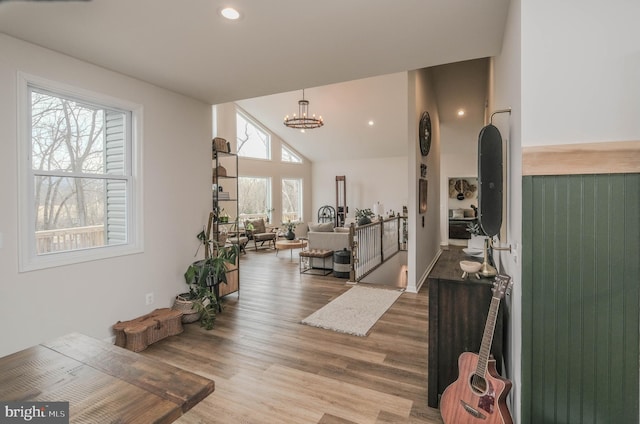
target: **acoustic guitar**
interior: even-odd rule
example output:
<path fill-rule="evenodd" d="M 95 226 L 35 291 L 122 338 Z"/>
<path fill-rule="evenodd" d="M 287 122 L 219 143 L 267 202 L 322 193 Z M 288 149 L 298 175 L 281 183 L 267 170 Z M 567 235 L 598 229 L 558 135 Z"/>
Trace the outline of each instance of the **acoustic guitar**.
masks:
<path fill-rule="evenodd" d="M 495 359 L 490 358 L 490 350 L 493 338 L 497 316 L 501 299 L 512 284 L 510 277 L 505 275 L 497 275 L 492 290 L 492 298 L 490 306 L 479 353 L 465 352 L 460 355 L 458 362 L 459 372 L 458 379 L 446 388 L 442 395 L 440 405 L 441 414 L 445 424 L 512 424 L 512 419 L 506 404 L 506 397 L 511 388 L 512 384 L 509 380 L 503 378 L 496 372 Z"/>

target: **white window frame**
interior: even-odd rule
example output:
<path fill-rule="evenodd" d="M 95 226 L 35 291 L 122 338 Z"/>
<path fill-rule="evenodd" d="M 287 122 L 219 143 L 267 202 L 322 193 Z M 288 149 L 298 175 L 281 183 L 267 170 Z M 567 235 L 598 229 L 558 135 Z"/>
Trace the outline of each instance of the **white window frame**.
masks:
<path fill-rule="evenodd" d="M 18 72 L 17 106 L 18 114 L 17 148 L 18 156 L 18 220 L 19 242 L 19 272 L 24 272 L 144 252 L 143 221 L 142 149 L 143 107 L 137 104 L 24 73 Z M 123 244 L 102 246 L 92 248 L 51 253 L 36 255 L 35 224 L 35 212 L 33 202 L 33 176 L 31 162 L 31 106 L 29 92 L 30 86 L 49 91 L 56 95 L 85 101 L 107 107 L 131 112 L 131 122 L 130 141 L 127 146 L 128 162 L 127 197 L 127 242 Z"/>
<path fill-rule="evenodd" d="M 281 144 L 281 162 L 289 164 L 301 165 L 303 162 L 303 160 L 301 156 L 291 148 L 283 144 L 282 146 Z M 284 152 L 286 152 L 292 157 L 296 158 L 297 160 L 298 161 L 286 160 L 282 159 Z"/>
<path fill-rule="evenodd" d="M 273 198 L 272 192 L 273 188 L 272 186 L 273 182 L 270 176 L 244 175 L 239 175 L 238 179 L 248 178 L 257 179 L 261 179 L 266 181 L 266 191 L 265 195 L 266 203 L 266 209 L 270 210 L 273 206 L 272 207 L 273 202 L 272 198 Z M 244 214 L 239 211 L 239 215 L 242 221 L 243 220 L 249 217 L 256 216 L 254 217 L 261 216 L 272 218 L 270 216 L 270 212 L 265 211 L 263 212 L 256 212 L 252 215 L 253 214 Z"/>
<path fill-rule="evenodd" d="M 281 192 L 284 191 L 284 184 L 285 180 L 295 181 L 298 182 L 299 188 L 299 201 L 298 205 L 299 211 L 299 220 L 302 221 L 304 214 L 303 208 L 304 200 L 304 194 L 303 190 L 304 186 L 304 182 L 303 178 L 293 177 L 283 177 L 280 182 L 281 186 Z M 284 210 L 284 206 L 285 205 L 281 204 L 283 220 L 284 220 L 285 211 Z M 282 204 L 284 201 L 284 197 L 282 193 L 281 194 Z"/>

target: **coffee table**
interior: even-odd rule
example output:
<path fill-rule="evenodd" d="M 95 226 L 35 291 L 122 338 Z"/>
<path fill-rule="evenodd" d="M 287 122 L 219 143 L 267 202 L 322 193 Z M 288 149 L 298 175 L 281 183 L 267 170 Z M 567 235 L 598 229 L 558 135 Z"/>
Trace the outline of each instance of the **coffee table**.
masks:
<path fill-rule="evenodd" d="M 304 249 L 307 245 L 307 240 L 303 239 L 299 239 L 295 240 L 277 240 L 275 244 L 276 248 L 276 256 L 279 250 L 283 250 L 290 249 L 290 260 L 292 260 L 293 249 L 299 248 Z"/>

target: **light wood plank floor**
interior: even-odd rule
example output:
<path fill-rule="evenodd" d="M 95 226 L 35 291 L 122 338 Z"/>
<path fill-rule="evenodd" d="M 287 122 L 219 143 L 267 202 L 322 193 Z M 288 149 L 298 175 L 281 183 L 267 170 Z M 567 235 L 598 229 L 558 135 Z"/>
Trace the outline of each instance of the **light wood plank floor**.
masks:
<path fill-rule="evenodd" d="M 224 299 L 224 311 L 217 317 L 214 330 L 204 331 L 197 323 L 185 325 L 184 333 L 156 343 L 141 353 L 216 380 L 216 391 L 180 419 L 178 423 L 290 424 L 403 423 L 442 423 L 438 410 L 427 407 L 427 339 L 428 300 L 426 287 L 418 294 L 404 293 L 377 323 L 367 337 L 352 336 L 299 324 L 301 320 L 350 288 L 343 279 L 299 274 L 297 249 L 290 260 L 290 252 L 284 251 L 276 255 L 274 249 L 256 252 L 250 251 L 241 257 L 241 288 L 239 296 L 233 293 Z"/>

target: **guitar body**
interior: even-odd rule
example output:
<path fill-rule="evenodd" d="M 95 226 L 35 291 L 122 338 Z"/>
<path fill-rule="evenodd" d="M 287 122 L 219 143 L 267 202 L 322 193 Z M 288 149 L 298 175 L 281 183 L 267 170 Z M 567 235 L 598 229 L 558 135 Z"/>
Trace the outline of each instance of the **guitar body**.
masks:
<path fill-rule="evenodd" d="M 487 366 L 487 371 L 484 377 L 486 384 L 482 393 L 472 387 L 472 379 L 477 368 L 479 356 L 474 353 L 466 352 L 461 354 L 458 361 L 459 373 L 458 379 L 446 388 L 442 395 L 440 403 L 441 414 L 445 424 L 512 424 L 513 422 L 506 404 L 506 397 L 511 388 L 511 382 L 499 376 L 495 366 L 495 360 L 489 359 Z"/>

